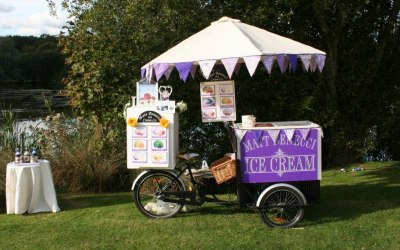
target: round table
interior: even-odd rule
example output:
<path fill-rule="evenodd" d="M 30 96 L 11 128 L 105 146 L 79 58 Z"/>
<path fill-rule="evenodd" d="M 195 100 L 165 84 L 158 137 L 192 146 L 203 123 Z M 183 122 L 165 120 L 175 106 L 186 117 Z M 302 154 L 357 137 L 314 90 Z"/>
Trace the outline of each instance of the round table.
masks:
<path fill-rule="evenodd" d="M 49 161 L 45 160 L 40 160 L 36 163 L 18 163 L 12 162 L 7 165 L 6 182 L 6 192 L 7 214 L 22 214 L 26 212 L 30 213 L 47 212 L 59 212 L 60 210 L 58 204 L 51 170 Z"/>

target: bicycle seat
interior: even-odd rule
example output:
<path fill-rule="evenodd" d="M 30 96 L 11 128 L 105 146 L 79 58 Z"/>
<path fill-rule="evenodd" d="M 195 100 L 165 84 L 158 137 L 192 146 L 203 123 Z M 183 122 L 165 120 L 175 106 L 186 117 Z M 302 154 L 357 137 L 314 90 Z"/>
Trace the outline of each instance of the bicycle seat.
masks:
<path fill-rule="evenodd" d="M 199 154 L 195 153 L 189 153 L 185 154 L 178 154 L 177 157 L 181 159 L 183 159 L 188 161 L 193 159 L 199 156 Z"/>

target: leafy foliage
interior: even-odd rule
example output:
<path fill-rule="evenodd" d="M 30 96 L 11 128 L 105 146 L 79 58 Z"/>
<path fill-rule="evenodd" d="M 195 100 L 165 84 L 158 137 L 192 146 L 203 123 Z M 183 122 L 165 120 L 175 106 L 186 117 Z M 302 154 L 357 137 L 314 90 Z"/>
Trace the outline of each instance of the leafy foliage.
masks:
<path fill-rule="evenodd" d="M 45 35 L 39 37 L 29 36 L 31 37 L 14 36 L 0 37 L 0 87 L 11 87 L 15 88 L 28 87 L 41 88 L 39 87 L 54 88 L 58 88 L 62 85 L 60 84 L 65 72 L 64 67 L 64 57 L 57 45 L 57 38 Z"/>
<path fill-rule="evenodd" d="M 123 141 L 124 123 L 121 122 L 123 106 L 135 92 L 134 83 L 138 80 L 139 70 L 142 65 L 185 38 L 207 26 L 211 22 L 226 15 L 319 48 L 327 52 L 327 61 L 323 74 L 300 73 L 281 75 L 276 68 L 270 76 L 261 67 L 253 77 L 249 78 L 244 65 L 236 79 L 238 115 L 255 114 L 259 120 L 311 120 L 321 125 L 325 131 L 324 158 L 327 164 L 361 161 L 366 154 L 377 158 L 382 150 L 393 156 L 398 156 L 395 145 L 387 142 L 394 134 L 388 131 L 386 126 L 395 126 L 399 114 L 397 83 L 399 68 L 397 56 L 399 52 L 399 0 L 371 1 L 301 1 L 295 0 L 267 1 L 259 0 L 250 2 L 217 0 L 209 1 L 185 1 L 151 0 L 137 1 L 117 0 L 113 1 L 65 0 L 64 5 L 69 11 L 73 21 L 60 41 L 71 69 L 66 82 L 75 107 L 83 114 L 96 117 L 107 133 L 117 131 L 116 141 Z M 204 152 L 212 158 L 229 148 L 223 128 L 218 124 L 201 124 L 197 91 L 198 82 L 204 80 L 198 75 L 183 85 L 175 71 L 169 81 L 160 80 L 160 84 L 168 84 L 174 86 L 174 99 L 188 102 L 189 112 L 181 117 L 181 145 L 186 149 Z"/>

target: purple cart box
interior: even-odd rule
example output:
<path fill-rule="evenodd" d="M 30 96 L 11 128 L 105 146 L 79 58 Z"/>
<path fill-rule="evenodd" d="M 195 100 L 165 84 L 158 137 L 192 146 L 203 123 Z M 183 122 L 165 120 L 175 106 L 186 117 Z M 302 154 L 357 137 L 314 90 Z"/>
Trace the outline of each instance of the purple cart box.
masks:
<path fill-rule="evenodd" d="M 321 141 L 322 131 L 318 124 L 307 121 L 298 121 L 296 122 L 279 122 L 269 123 L 272 127 L 257 127 L 245 129 L 239 127 L 235 129 L 236 134 L 238 138 L 238 157 L 241 161 L 240 166 L 241 183 L 248 183 L 286 182 L 297 181 L 309 181 L 321 179 Z"/>

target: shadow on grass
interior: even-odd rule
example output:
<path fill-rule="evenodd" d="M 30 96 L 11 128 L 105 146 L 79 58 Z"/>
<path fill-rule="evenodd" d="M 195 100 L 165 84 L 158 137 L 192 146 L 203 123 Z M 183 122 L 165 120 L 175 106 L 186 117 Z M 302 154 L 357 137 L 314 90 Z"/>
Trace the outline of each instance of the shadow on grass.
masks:
<path fill-rule="evenodd" d="M 61 211 L 65 211 L 72 210 L 88 208 L 101 207 L 118 205 L 122 204 L 133 203 L 133 200 L 130 193 L 118 193 L 96 194 L 80 194 L 62 193 L 57 195 L 59 207 L 60 207 Z"/>
<path fill-rule="evenodd" d="M 312 205 L 306 209 L 306 213 L 303 224 L 315 224 L 328 223 L 336 221 L 351 220 L 366 214 L 381 211 L 400 208 L 400 166 L 397 162 L 382 168 L 377 168 L 371 167 L 361 172 L 350 172 L 342 174 L 352 175 L 356 179 L 347 185 L 345 184 L 321 186 L 321 197 L 320 201 Z"/>

